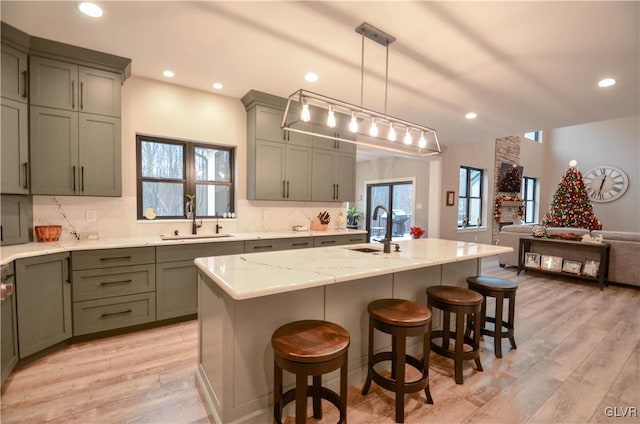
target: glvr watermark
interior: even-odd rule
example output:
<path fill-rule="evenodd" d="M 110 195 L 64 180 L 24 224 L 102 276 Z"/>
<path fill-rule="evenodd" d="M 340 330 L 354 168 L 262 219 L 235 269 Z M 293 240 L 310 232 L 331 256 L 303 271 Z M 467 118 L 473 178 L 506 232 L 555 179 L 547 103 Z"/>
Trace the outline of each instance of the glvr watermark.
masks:
<path fill-rule="evenodd" d="M 624 407 L 616 406 L 612 407 L 608 406 L 604 408 L 604 412 L 605 416 L 610 417 L 633 417 L 638 418 L 638 408 L 634 406 L 628 406 Z"/>

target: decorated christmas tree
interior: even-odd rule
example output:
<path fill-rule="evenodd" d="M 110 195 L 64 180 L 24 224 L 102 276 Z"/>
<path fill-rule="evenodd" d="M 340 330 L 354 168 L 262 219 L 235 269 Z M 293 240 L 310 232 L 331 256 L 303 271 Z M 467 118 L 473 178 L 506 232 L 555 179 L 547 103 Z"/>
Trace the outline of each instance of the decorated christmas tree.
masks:
<path fill-rule="evenodd" d="M 504 177 L 504 179 L 500 182 L 499 189 L 500 192 L 519 192 L 521 188 L 521 182 L 522 176 L 521 176 L 517 167 L 515 165 L 509 169 Z"/>
<path fill-rule="evenodd" d="M 591 230 L 597 230 L 602 229 L 602 225 L 592 211 L 592 205 L 585 188 L 582 175 L 575 165 L 573 160 L 571 166 L 564 174 L 558 187 L 554 195 L 550 207 L 543 220 L 543 225 L 550 227 L 562 227 L 585 228 Z"/>

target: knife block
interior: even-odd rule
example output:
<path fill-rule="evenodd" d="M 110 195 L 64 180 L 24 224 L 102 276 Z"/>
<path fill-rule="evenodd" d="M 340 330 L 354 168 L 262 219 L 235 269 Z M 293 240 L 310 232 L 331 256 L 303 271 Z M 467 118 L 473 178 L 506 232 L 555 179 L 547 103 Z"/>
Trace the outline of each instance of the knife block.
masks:
<path fill-rule="evenodd" d="M 310 229 L 313 231 L 327 231 L 328 227 L 328 224 L 322 224 L 318 218 L 314 218 L 311 222 Z"/>

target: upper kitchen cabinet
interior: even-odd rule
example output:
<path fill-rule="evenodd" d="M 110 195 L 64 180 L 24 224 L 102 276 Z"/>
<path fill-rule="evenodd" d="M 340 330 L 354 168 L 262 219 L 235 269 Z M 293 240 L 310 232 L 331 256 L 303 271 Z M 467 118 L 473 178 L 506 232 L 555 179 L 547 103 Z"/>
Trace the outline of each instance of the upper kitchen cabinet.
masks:
<path fill-rule="evenodd" d="M 313 126 L 314 133 L 324 134 L 331 137 L 335 137 L 350 140 L 356 140 L 356 134 L 352 133 L 348 128 L 350 121 L 350 117 L 342 114 L 336 114 L 336 127 L 332 128 L 323 123 L 315 124 Z M 338 140 L 314 136 L 312 138 L 312 144 L 314 149 L 320 149 L 338 151 L 343 153 L 356 154 L 356 144 Z"/>
<path fill-rule="evenodd" d="M 1 126 L 0 130 L 1 136 L 1 192 L 4 194 L 29 194 L 29 154 L 28 150 L 29 146 L 28 131 L 28 104 L 8 98 L 2 97 L 0 101 L 1 103 Z"/>
<path fill-rule="evenodd" d="M 1 97 L 11 99 L 23 103 L 27 103 L 28 97 L 27 89 L 28 75 L 28 70 L 27 53 L 7 45 L 3 43 L 1 49 Z"/>
<path fill-rule="evenodd" d="M 355 158 L 353 154 L 347 154 L 336 151 L 313 149 L 312 182 L 312 201 L 328 201 L 355 202 Z"/>

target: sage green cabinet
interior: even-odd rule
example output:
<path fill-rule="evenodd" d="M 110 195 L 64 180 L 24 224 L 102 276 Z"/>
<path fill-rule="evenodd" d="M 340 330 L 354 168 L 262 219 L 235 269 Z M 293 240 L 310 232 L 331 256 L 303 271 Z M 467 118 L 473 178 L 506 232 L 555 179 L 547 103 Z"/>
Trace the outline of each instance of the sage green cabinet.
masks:
<path fill-rule="evenodd" d="M 156 251 L 157 260 L 156 269 L 156 315 L 158 320 L 173 318 L 197 313 L 198 298 L 197 281 L 198 272 L 194 262 L 194 258 L 201 257 L 217 256 L 244 253 L 244 243 L 240 241 L 227 242 L 203 243 L 175 246 L 157 246 Z"/>
<path fill-rule="evenodd" d="M 72 337 L 71 288 L 69 270 L 69 253 L 61 253 L 16 260 L 15 264 L 16 276 L 16 293 L 18 320 L 19 357 L 22 359 Z"/>
<path fill-rule="evenodd" d="M 1 372 L 0 387 L 18 362 L 17 316 L 16 306 L 14 262 L 3 266 L 2 281 L 0 284 L 0 365 Z"/>
<path fill-rule="evenodd" d="M 120 119 L 107 116 L 84 114 L 66 110 L 35 106 L 31 106 L 31 194 L 63 195 L 121 196 L 121 162 Z"/>
<path fill-rule="evenodd" d="M 350 117 L 342 114 L 336 114 L 336 127 L 332 128 L 328 127 L 325 123 L 318 123 L 313 125 L 313 129 L 314 133 L 323 134 L 333 137 L 336 137 L 349 140 L 356 140 L 356 135 L 349 130 Z M 355 155 L 356 151 L 356 144 L 338 140 L 312 136 L 312 145 L 314 149 L 321 149 L 353 154 Z"/>
<path fill-rule="evenodd" d="M 114 297 L 73 303 L 74 325 L 74 336 L 83 335 L 126 327 L 155 321 L 156 312 L 155 309 L 155 297 L 153 292 Z"/>
<path fill-rule="evenodd" d="M 301 237 L 297 238 L 270 239 L 258 240 L 249 240 L 244 242 L 245 248 L 245 253 L 253 253 L 271 251 L 289 250 L 307 248 L 313 247 L 313 239 L 309 237 Z"/>
<path fill-rule="evenodd" d="M 355 198 L 355 156 L 352 154 L 347 154 L 336 151 L 317 149 L 314 148 L 313 153 L 312 186 L 312 200 L 317 201 L 348 201 L 353 202 Z"/>
<path fill-rule="evenodd" d="M 340 235 L 322 236 L 318 236 L 314 237 L 314 247 L 325 247 L 343 245 L 358 244 L 366 242 L 366 234 L 349 234 L 347 235 Z"/>
<path fill-rule="evenodd" d="M 2 43 L 1 50 L 1 97 L 11 99 L 23 103 L 27 103 L 28 95 L 27 81 L 28 77 L 28 58 L 27 53 L 6 45 Z"/>
<path fill-rule="evenodd" d="M 281 128 L 282 121 L 284 113 L 284 109 L 266 107 L 264 106 L 256 106 L 254 111 L 255 115 L 255 137 L 262 140 L 286 143 L 295 145 L 311 147 L 312 143 L 310 135 L 288 131 Z M 301 128 L 306 128 L 310 125 L 302 123 L 298 126 Z"/>
<path fill-rule="evenodd" d="M 1 147 L 1 192 L 12 194 L 29 194 L 29 153 L 28 148 L 29 144 L 28 121 L 28 107 L 26 103 L 2 97 L 1 100 L 1 137 L 0 141 Z"/>
<path fill-rule="evenodd" d="M 259 140 L 255 141 L 255 174 L 254 189 L 252 199 L 259 200 L 285 200 L 306 201 L 311 200 L 311 171 L 312 149 L 308 147 L 268 141 Z"/>
<path fill-rule="evenodd" d="M 32 208 L 32 197 L 24 195 L 1 195 L 1 207 L 0 211 L 1 215 L 0 228 L 0 244 L 4 246 L 8 245 L 23 244 L 30 242 L 32 238 L 32 225 L 33 221 Z"/>

